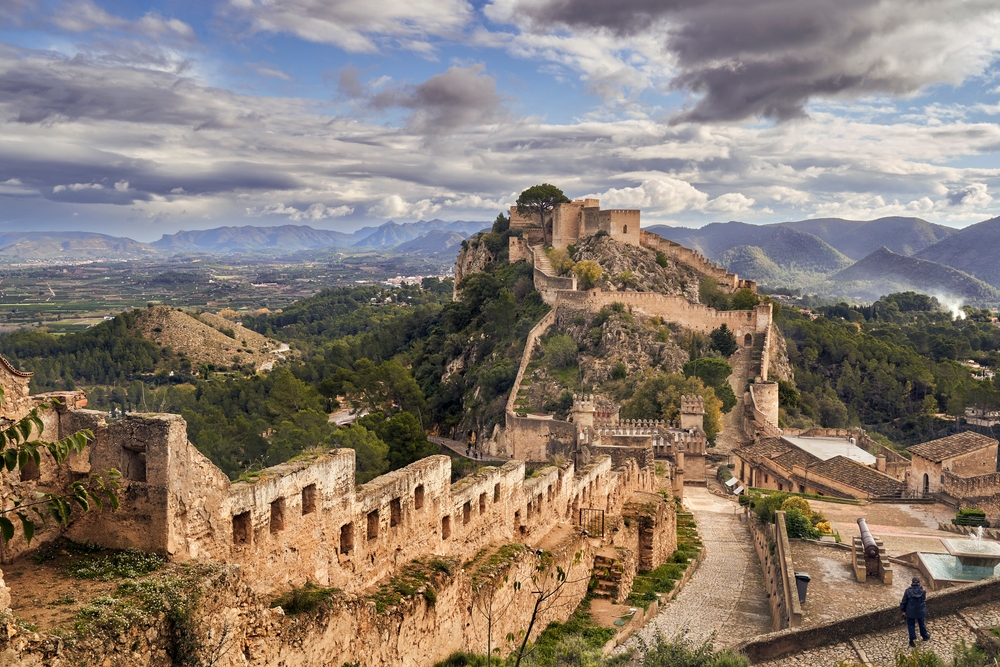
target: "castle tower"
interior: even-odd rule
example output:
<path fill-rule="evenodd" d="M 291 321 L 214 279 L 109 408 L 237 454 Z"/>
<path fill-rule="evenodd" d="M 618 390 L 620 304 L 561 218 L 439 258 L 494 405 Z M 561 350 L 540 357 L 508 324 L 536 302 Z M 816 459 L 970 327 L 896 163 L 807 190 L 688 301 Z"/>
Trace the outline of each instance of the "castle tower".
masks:
<path fill-rule="evenodd" d="M 700 396 L 695 395 L 691 396 L 682 396 L 681 400 L 680 417 L 680 429 L 689 429 L 704 430 L 704 419 L 705 411 L 703 399 Z"/>
<path fill-rule="evenodd" d="M 572 410 L 571 414 L 573 423 L 577 426 L 578 431 L 584 428 L 594 428 L 594 417 L 596 409 L 593 395 L 578 395 L 574 394 Z"/>

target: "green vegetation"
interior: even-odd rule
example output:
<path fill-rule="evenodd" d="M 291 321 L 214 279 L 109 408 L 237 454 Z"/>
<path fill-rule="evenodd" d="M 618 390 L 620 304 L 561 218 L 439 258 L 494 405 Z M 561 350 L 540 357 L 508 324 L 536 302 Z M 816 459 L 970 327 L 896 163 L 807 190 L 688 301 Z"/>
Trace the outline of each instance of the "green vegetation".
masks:
<path fill-rule="evenodd" d="M 516 202 L 518 213 L 523 216 L 537 218 L 540 224 L 545 213 L 551 212 L 555 205 L 559 203 L 566 203 L 570 201 L 559 188 L 551 184 L 543 183 L 526 189 L 520 194 Z"/>
<path fill-rule="evenodd" d="M 74 578 L 83 579 L 94 579 L 104 581 L 109 581 L 120 579 L 141 577 L 161 569 L 166 562 L 166 558 L 156 554 L 151 554 L 132 549 L 124 550 L 103 550 L 99 552 L 85 555 L 71 562 L 67 569 L 67 573 Z"/>
<path fill-rule="evenodd" d="M 735 407 L 737 403 L 736 396 L 727 380 L 732 372 L 732 368 L 725 360 L 712 357 L 694 358 L 683 366 L 683 372 L 686 377 L 697 377 L 702 380 L 705 386 L 712 388 L 716 396 L 722 403 L 721 409 L 723 413 L 727 413 Z"/>
<path fill-rule="evenodd" d="M 413 599 L 419 594 L 424 598 L 429 607 L 433 607 L 437 601 L 435 587 L 451 577 L 458 562 L 451 559 L 443 558 L 431 558 L 429 559 L 417 559 L 404 566 L 400 572 L 368 597 L 375 603 L 376 611 L 381 614 L 391 607 L 397 606 L 405 599 Z"/>
<path fill-rule="evenodd" d="M 979 526 L 990 527 L 990 521 L 986 518 L 986 513 L 982 510 L 971 508 L 961 508 L 951 522 L 955 525 L 972 526 Z"/>
<path fill-rule="evenodd" d="M 630 604 L 647 609 L 650 603 L 658 598 L 657 594 L 669 593 L 683 576 L 690 562 L 699 556 L 702 546 L 692 514 L 680 512 L 677 515 L 677 548 L 671 556 L 668 562 L 646 573 L 638 574 L 634 577 L 632 590 L 628 599 Z"/>
<path fill-rule="evenodd" d="M 685 377 L 678 373 L 657 373 L 642 382 L 631 397 L 622 407 L 620 414 L 622 419 L 641 419 L 662 420 L 670 422 L 678 420 L 682 395 L 697 395 L 702 397 L 705 409 L 704 430 L 711 441 L 721 429 L 721 414 L 722 404 L 711 387 L 706 387 L 698 377 Z"/>
<path fill-rule="evenodd" d="M 788 343 L 788 357 L 794 368 L 797 391 L 779 385 L 783 423 L 791 426 L 815 424 L 835 428 L 859 423 L 903 446 L 953 433 L 954 425 L 935 416 L 939 412 L 962 416 L 967 406 L 989 409 L 1000 408 L 1000 391 L 993 382 L 977 380 L 957 361 L 972 358 L 993 366 L 1000 360 L 1000 329 L 990 323 L 990 313 L 966 308 L 966 319 L 955 319 L 930 297 L 910 292 L 885 296 L 870 306 L 852 307 L 845 304 L 816 309 L 820 316 L 814 320 L 785 308 L 777 321 Z"/>
<path fill-rule="evenodd" d="M 306 582 L 302 587 L 295 587 L 272 601 L 271 607 L 281 607 L 286 614 L 294 615 L 302 613 L 311 613 L 317 610 L 340 589 L 321 587 L 311 582 Z"/>
<path fill-rule="evenodd" d="M 813 511 L 807 500 L 800 495 L 781 492 L 771 492 L 766 494 L 756 493 L 740 498 L 741 504 L 749 504 L 757 519 L 763 523 L 775 523 L 775 511 L 781 510 L 785 512 L 785 524 L 788 537 L 794 539 L 816 539 L 822 534 L 831 533 L 830 524 L 821 512 Z"/>
<path fill-rule="evenodd" d="M 732 332 L 724 322 L 722 325 L 710 333 L 710 345 L 711 349 L 717 351 L 726 359 L 731 356 L 740 348 Z"/>

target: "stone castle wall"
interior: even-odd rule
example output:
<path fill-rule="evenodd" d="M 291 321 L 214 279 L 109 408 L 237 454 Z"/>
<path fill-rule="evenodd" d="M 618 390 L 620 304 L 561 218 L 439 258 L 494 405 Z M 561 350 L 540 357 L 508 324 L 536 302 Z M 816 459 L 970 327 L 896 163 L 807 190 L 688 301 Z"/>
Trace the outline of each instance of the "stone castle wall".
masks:
<path fill-rule="evenodd" d="M 641 245 L 663 253 L 670 259 L 690 267 L 707 276 L 716 279 L 722 289 L 731 293 L 739 289 L 745 288 L 756 291 L 755 281 L 749 280 L 740 280 L 738 275 L 730 273 L 723 268 L 712 262 L 698 252 L 663 238 L 656 234 L 642 230 L 641 235 Z"/>

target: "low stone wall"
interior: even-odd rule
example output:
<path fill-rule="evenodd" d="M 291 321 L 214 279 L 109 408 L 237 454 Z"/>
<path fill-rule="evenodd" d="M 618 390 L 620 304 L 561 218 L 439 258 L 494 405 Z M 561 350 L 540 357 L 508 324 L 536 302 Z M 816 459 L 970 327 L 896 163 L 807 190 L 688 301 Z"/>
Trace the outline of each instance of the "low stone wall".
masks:
<path fill-rule="evenodd" d="M 801 624 L 802 614 L 794 578 L 794 569 L 785 524 L 784 512 L 777 512 L 775 524 L 761 524 L 748 508 L 745 512 L 745 519 L 748 523 L 755 549 L 763 571 L 765 587 L 767 592 L 774 630 L 791 627 L 797 627 Z"/>
<path fill-rule="evenodd" d="M 892 604 L 876 610 L 803 629 L 790 629 L 756 638 L 736 647 L 755 664 L 778 659 L 784 656 L 823 646 L 848 642 L 851 638 L 864 634 L 895 628 L 903 632 L 898 604 Z M 949 615 L 968 607 L 995 602 L 1000 594 L 1000 577 L 984 581 L 926 594 L 928 614 L 931 618 Z"/>
<path fill-rule="evenodd" d="M 716 279 L 722 289 L 730 293 L 742 288 L 746 288 L 756 291 L 755 281 L 742 280 L 735 274 L 729 273 L 725 269 L 712 262 L 698 252 L 663 238 L 656 234 L 643 230 L 640 239 L 641 245 L 663 253 L 670 259 L 690 267 L 703 274 Z"/>

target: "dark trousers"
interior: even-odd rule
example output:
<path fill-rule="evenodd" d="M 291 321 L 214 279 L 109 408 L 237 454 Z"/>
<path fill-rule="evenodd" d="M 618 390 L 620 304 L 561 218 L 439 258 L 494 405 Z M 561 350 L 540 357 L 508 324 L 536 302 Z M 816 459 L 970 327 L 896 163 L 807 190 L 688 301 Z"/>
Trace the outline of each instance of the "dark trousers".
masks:
<path fill-rule="evenodd" d="M 927 630 L 924 617 L 914 618 L 907 617 L 906 620 L 910 641 L 913 642 L 916 638 L 915 625 L 919 624 L 921 638 L 925 640 L 929 639 L 929 634 Z"/>

